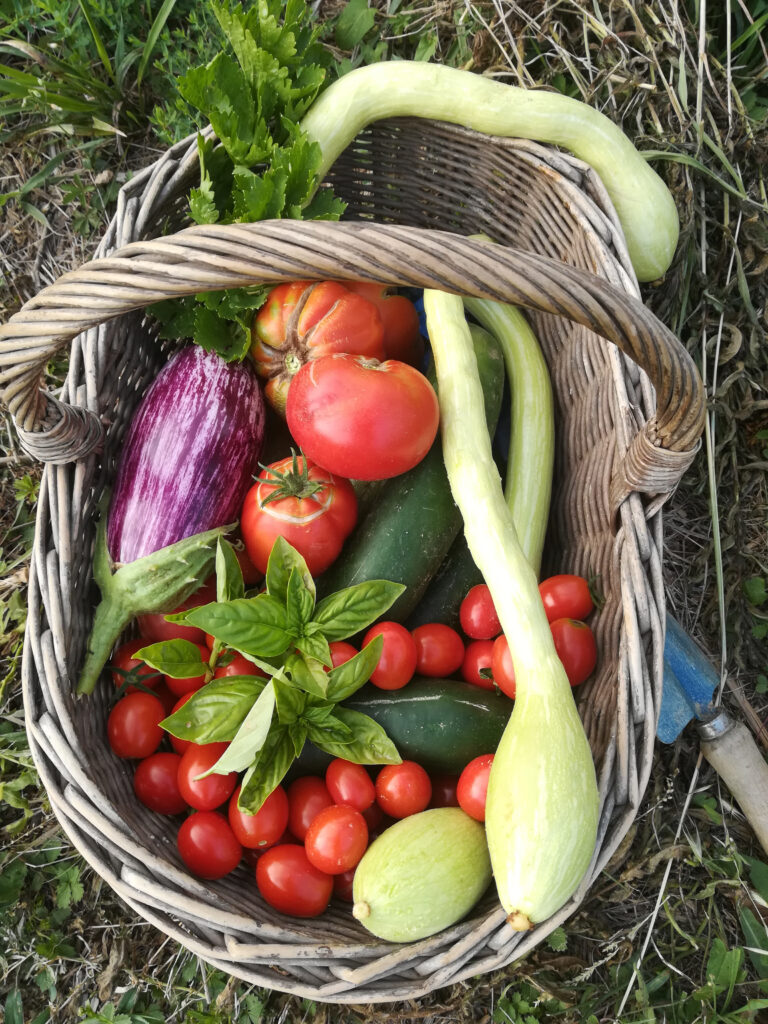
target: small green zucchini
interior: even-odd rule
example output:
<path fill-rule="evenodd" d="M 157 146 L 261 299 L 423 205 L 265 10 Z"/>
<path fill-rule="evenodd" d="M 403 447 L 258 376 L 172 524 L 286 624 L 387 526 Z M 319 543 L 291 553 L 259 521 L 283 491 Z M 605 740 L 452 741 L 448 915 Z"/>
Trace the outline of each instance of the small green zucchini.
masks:
<path fill-rule="evenodd" d="M 424 459 L 410 471 L 394 478 L 379 496 L 373 507 L 348 540 L 339 558 L 317 581 L 318 597 L 373 579 L 386 579 L 404 584 L 407 588 L 386 613 L 389 621 L 404 621 L 416 605 L 462 527 L 462 518 L 452 496 L 445 469 L 441 441 L 439 436 Z M 488 431 L 493 432 L 499 415 L 504 385 L 504 361 L 499 343 L 485 329 L 472 327 L 472 340 L 482 386 Z"/>
<path fill-rule="evenodd" d="M 418 605 L 407 620 L 407 626 L 411 630 L 428 623 L 440 622 L 458 630 L 460 626 L 459 613 L 462 601 L 472 587 L 483 582 L 483 578 L 469 551 L 463 532 L 457 537 L 437 572 L 426 589 Z"/>
<path fill-rule="evenodd" d="M 459 809 L 450 807 L 432 809 L 404 818 L 387 829 L 371 844 L 356 868 L 353 885 L 353 915 L 374 935 L 392 942 L 409 942 L 430 936 L 455 923 L 467 914 L 481 897 L 491 881 L 491 868 L 483 826 Z"/>

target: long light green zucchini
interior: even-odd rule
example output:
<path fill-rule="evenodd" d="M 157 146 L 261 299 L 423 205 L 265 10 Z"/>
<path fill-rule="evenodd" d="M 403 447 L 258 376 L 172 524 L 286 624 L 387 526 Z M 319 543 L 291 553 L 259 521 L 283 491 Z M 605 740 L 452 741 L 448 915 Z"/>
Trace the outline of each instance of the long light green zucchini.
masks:
<path fill-rule="evenodd" d="M 426 62 L 380 62 L 354 70 L 335 82 L 317 98 L 300 124 L 312 142 L 319 143 L 323 156 L 319 181 L 362 128 L 379 119 L 395 116 L 417 116 L 460 124 L 487 134 L 530 139 L 562 146 L 593 167 L 604 183 L 622 225 L 633 266 L 640 281 L 655 280 L 666 271 L 674 255 L 679 233 L 678 212 L 669 190 L 616 124 L 589 105 L 555 92 L 521 89 L 473 73 Z"/>
<path fill-rule="evenodd" d="M 521 550 L 511 511 L 507 506 L 485 426 L 482 397 L 469 331 L 460 297 L 427 289 L 424 302 L 438 381 L 444 458 L 452 492 L 463 516 L 468 547 L 491 591 L 503 630 L 508 637 L 518 689 L 513 711 L 497 750 L 489 780 L 486 814 L 487 842 L 500 899 L 513 928 L 525 929 L 547 918 L 571 897 L 589 865 L 596 840 L 599 802 L 594 763 L 564 668 L 557 656 L 538 588 L 536 574 Z"/>
<path fill-rule="evenodd" d="M 512 396 L 509 452 L 504 490 L 522 551 L 538 577 L 546 533 L 551 494 L 554 453 L 554 421 L 552 391 L 548 369 L 537 339 L 524 316 L 513 306 L 488 300 L 464 297 L 464 306 L 501 344 Z"/>

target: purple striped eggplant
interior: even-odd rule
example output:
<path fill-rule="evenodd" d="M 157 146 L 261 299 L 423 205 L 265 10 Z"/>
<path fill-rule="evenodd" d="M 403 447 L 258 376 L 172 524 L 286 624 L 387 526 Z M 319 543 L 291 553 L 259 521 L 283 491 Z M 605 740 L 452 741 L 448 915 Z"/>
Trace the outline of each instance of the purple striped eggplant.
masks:
<path fill-rule="evenodd" d="M 239 519 L 242 503 L 256 471 L 264 437 L 265 409 L 256 374 L 249 364 L 231 364 L 193 345 L 175 355 L 157 377 L 139 406 L 128 431 L 106 525 L 102 517 L 97 535 L 92 572 L 103 597 L 96 610 L 77 692 L 91 693 L 120 633 L 137 615 L 168 611 L 196 591 L 214 568 L 218 540 Z"/>
<path fill-rule="evenodd" d="M 190 536 L 237 520 L 246 493 L 257 471 L 263 441 L 265 409 L 256 374 L 250 363 L 226 363 L 217 355 L 192 344 L 175 355 L 157 376 L 134 415 L 122 453 L 108 519 L 108 549 L 115 563 L 127 563 Z"/>

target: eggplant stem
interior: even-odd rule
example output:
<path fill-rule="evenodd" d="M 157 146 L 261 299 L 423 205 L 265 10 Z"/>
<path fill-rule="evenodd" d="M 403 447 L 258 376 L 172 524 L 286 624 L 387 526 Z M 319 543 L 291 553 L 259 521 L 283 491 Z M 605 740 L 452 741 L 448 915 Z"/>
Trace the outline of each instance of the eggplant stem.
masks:
<path fill-rule="evenodd" d="M 123 598 L 107 592 L 96 608 L 86 656 L 78 682 L 77 691 L 78 695 L 92 693 L 104 666 L 108 662 L 113 648 L 120 635 L 133 617 L 132 609 L 125 610 Z"/>

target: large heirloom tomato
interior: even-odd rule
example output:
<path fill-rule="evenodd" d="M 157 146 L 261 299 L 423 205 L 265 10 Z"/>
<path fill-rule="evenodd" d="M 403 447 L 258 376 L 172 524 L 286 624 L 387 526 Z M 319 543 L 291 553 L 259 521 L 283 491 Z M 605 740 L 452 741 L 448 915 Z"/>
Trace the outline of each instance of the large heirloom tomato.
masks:
<path fill-rule="evenodd" d="M 357 498 L 349 480 L 336 477 L 307 459 L 294 455 L 267 466 L 246 496 L 241 517 L 241 531 L 249 558 L 265 574 L 269 556 L 276 538 L 281 535 L 303 556 L 312 575 L 316 575 L 328 568 L 340 553 L 344 541 L 355 525 L 357 518 Z"/>
<path fill-rule="evenodd" d="M 298 281 L 274 287 L 253 322 L 251 352 L 258 374 L 267 379 L 265 394 L 272 406 L 284 416 L 288 388 L 294 374 L 310 360 L 336 353 L 353 353 L 377 359 L 384 359 L 384 330 L 380 314 L 375 305 L 363 296 L 352 292 L 342 283 L 330 281 L 318 282 Z"/>
<path fill-rule="evenodd" d="M 308 458 L 336 474 L 359 480 L 373 480 L 394 477 L 414 467 L 426 455 L 436 436 L 439 423 L 439 408 L 436 393 L 425 376 L 411 366 L 396 360 L 379 361 L 346 354 L 322 357 L 303 367 L 291 381 L 286 411 L 289 430 Z"/>

